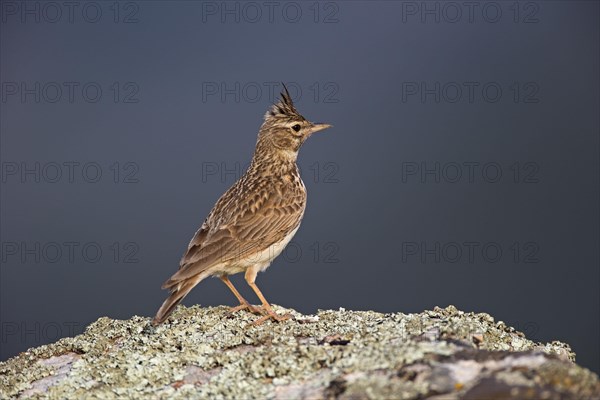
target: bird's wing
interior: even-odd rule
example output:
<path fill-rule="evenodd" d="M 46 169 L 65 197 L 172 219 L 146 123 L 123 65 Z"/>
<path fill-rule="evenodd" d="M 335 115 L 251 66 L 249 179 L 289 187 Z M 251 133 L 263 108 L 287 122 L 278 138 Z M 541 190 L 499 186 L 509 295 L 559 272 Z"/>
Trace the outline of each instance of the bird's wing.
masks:
<path fill-rule="evenodd" d="M 219 264 L 247 258 L 259 252 L 280 241 L 297 227 L 302 218 L 305 205 L 305 193 L 293 190 L 275 189 L 266 185 L 261 190 L 252 190 L 253 195 L 249 196 L 240 195 L 234 186 L 219 200 L 201 227 L 196 233 L 181 261 L 179 270 L 162 287 L 168 287 Z"/>

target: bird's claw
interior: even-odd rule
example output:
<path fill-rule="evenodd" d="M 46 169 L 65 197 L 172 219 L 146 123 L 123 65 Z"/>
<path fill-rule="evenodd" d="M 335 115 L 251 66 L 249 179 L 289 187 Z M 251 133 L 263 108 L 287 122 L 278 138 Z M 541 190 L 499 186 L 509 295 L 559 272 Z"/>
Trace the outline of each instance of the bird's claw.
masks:
<path fill-rule="evenodd" d="M 258 315 L 262 315 L 260 318 L 250 324 L 250 326 L 256 326 L 260 325 L 270 319 L 280 322 L 290 319 L 293 316 L 290 314 L 284 314 L 280 315 L 275 312 L 271 307 L 261 306 L 254 306 L 249 303 L 245 302 L 238 305 L 229 309 L 228 314 L 232 315 L 237 312 L 243 310 L 247 310 L 252 313 Z"/>
<path fill-rule="evenodd" d="M 272 319 L 278 322 L 281 322 L 289 319 L 293 316 L 290 314 L 284 314 L 280 315 L 274 312 L 272 309 L 263 307 L 262 310 L 263 316 L 257 320 L 252 323 L 253 326 L 257 326 L 260 325 L 270 319 Z"/>
<path fill-rule="evenodd" d="M 263 314 L 261 307 L 254 306 L 248 303 L 243 303 L 235 307 L 231 307 L 229 311 L 228 312 L 229 314 L 233 314 L 239 311 L 243 310 L 247 310 L 254 314 Z"/>

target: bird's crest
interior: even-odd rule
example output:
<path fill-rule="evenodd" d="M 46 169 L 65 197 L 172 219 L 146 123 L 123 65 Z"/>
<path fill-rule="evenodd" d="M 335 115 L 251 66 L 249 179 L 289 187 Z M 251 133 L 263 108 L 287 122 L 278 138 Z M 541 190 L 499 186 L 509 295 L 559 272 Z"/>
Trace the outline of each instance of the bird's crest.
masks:
<path fill-rule="evenodd" d="M 278 102 L 272 105 L 266 113 L 264 117 L 266 121 L 276 118 L 297 118 L 301 116 L 295 108 L 287 87 L 282 83 L 284 91 L 280 93 L 280 98 Z"/>

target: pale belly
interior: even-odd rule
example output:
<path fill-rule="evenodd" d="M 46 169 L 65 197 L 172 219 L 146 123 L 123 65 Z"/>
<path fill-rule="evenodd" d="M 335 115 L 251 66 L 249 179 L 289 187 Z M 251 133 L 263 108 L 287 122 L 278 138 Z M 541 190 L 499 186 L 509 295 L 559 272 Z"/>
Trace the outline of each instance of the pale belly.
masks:
<path fill-rule="evenodd" d="M 257 266 L 260 271 L 262 271 L 267 268 L 270 264 L 284 249 L 291 240 L 299 228 L 299 225 L 283 239 L 279 242 L 272 245 L 266 249 L 260 252 L 253 254 L 250 256 L 239 261 L 239 266 L 243 269 L 254 266 Z"/>
<path fill-rule="evenodd" d="M 219 274 L 231 275 L 244 272 L 251 268 L 256 272 L 264 271 L 271 263 L 284 249 L 291 240 L 299 228 L 299 225 L 281 241 L 272 245 L 264 250 L 243 258 L 234 260 L 211 268 L 211 275 L 221 275 Z"/>

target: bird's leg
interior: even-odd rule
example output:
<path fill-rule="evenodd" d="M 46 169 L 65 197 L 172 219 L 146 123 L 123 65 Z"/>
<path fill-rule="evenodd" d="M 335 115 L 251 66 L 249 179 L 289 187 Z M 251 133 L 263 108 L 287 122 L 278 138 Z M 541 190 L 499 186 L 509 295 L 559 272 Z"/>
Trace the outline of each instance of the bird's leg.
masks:
<path fill-rule="evenodd" d="M 277 321 L 283 321 L 291 318 L 291 315 L 289 314 L 280 315 L 275 312 L 262 293 L 255 283 L 255 280 L 257 272 L 251 268 L 246 271 L 245 278 L 248 284 L 254 291 L 261 301 L 262 305 L 262 313 L 266 315 L 253 322 L 253 325 L 259 325 L 271 318 Z"/>
<path fill-rule="evenodd" d="M 227 286 L 231 290 L 241 304 L 235 307 L 231 307 L 229 311 L 230 313 L 234 313 L 241 310 L 246 309 L 255 314 L 261 314 L 262 310 L 258 307 L 253 306 L 246 300 L 242 296 L 237 290 L 226 275 L 222 275 L 220 278 Z"/>

